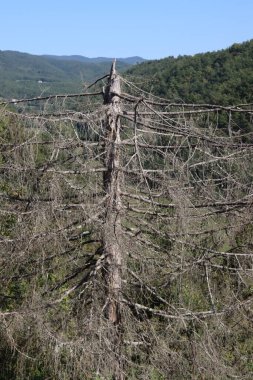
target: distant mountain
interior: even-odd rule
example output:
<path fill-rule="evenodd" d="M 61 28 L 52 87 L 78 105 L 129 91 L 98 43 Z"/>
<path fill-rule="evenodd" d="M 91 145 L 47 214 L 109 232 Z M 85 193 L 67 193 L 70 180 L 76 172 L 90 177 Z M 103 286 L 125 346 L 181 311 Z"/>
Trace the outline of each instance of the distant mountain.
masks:
<path fill-rule="evenodd" d="M 139 82 L 140 77 L 145 77 L 146 90 L 151 91 L 157 95 L 166 98 L 183 102 L 222 104 L 227 105 L 249 102 L 253 102 L 253 39 L 243 43 L 237 43 L 226 49 L 218 51 L 188 56 L 170 57 L 153 61 L 148 61 L 132 67 L 126 73 L 133 76 L 132 80 L 137 77 Z"/>
<path fill-rule="evenodd" d="M 104 75 L 109 72 L 112 60 L 111 58 L 90 58 L 79 56 L 41 56 L 12 51 L 0 51 L 0 97 L 5 98 L 20 98 L 34 96 L 38 96 L 42 94 L 70 93 L 82 91 L 83 84 L 89 82 Z M 138 57 L 129 57 L 131 58 L 118 59 L 117 65 L 118 71 L 123 71 L 143 59 Z"/>
<path fill-rule="evenodd" d="M 63 56 L 51 55 L 44 55 L 41 57 L 51 58 L 60 60 L 73 61 L 83 62 L 90 63 L 94 63 L 111 62 L 115 59 L 114 58 L 102 57 L 89 58 L 84 56 L 78 55 L 72 55 L 68 56 L 64 55 Z M 118 62 L 122 62 L 130 65 L 134 65 L 138 63 L 141 63 L 147 61 L 143 58 L 138 56 L 132 56 L 134 57 L 120 58 L 116 58 Z"/>

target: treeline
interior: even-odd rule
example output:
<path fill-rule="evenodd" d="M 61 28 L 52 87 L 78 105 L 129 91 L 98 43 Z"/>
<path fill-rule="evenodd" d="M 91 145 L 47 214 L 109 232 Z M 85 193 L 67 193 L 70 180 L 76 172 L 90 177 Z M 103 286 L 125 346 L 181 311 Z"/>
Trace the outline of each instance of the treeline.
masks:
<path fill-rule="evenodd" d="M 190 56 L 168 57 L 164 59 L 144 62 L 137 65 L 129 66 L 130 61 L 118 60 L 117 65 L 119 71 L 126 72 L 126 76 L 134 77 L 135 82 L 139 83 L 141 88 L 171 100 L 189 103 L 208 103 L 226 105 L 253 102 L 252 90 L 253 86 L 253 40 L 240 44 L 235 44 L 227 49 Z M 83 84 L 90 82 L 108 72 L 110 65 L 110 61 L 102 61 L 82 62 L 74 57 L 39 56 L 9 51 L 0 51 L 0 98 L 18 98 L 36 96 L 42 94 L 73 93 L 83 91 Z"/>
<path fill-rule="evenodd" d="M 134 76 L 138 82 L 141 82 L 141 86 L 145 85 L 146 89 L 157 95 L 173 100 L 177 100 L 188 103 L 207 103 L 228 105 L 251 102 L 253 101 L 253 40 L 251 40 L 240 44 L 236 43 L 227 49 L 190 56 L 169 57 L 164 59 L 145 62 L 129 69 L 127 73 Z"/>

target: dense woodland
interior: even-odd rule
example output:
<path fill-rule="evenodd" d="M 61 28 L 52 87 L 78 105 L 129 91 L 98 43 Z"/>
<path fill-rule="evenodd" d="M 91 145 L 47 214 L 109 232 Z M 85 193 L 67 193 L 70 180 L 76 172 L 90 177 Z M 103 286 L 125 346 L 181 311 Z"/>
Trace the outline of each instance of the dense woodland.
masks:
<path fill-rule="evenodd" d="M 11 102 L 3 100 L 0 105 L 0 195 L 1 199 L 0 216 L 0 307 L 0 380 L 39 380 L 132 380 L 136 379 L 165 380 L 197 379 L 202 380 L 253 379 L 253 304 L 252 202 L 253 154 L 252 63 L 252 41 L 219 52 L 139 64 L 122 76 L 118 75 L 113 64 L 110 74 L 89 87 L 79 96 L 47 97 L 29 101 Z M 220 55 L 220 64 L 214 64 Z"/>
<path fill-rule="evenodd" d="M 240 44 L 234 44 L 230 48 L 215 52 L 204 53 L 191 56 L 170 57 L 156 61 L 149 61 L 133 67 L 128 72 L 139 79 L 139 83 L 149 91 L 159 96 L 165 97 L 173 101 L 177 101 L 189 103 L 204 103 L 228 105 L 235 104 L 253 102 L 253 40 Z"/>

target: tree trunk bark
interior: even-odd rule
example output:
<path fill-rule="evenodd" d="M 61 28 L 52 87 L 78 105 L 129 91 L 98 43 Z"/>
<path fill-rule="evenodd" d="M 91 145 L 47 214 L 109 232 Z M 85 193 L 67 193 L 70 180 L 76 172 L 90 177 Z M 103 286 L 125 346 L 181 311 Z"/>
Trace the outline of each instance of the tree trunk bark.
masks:
<path fill-rule="evenodd" d="M 109 332 L 113 352 L 114 350 L 113 377 L 116 380 L 124 380 L 123 368 L 122 345 L 121 297 L 122 279 L 122 253 L 120 245 L 121 233 L 121 221 L 120 217 L 121 207 L 120 186 L 121 182 L 120 163 L 120 121 L 118 114 L 120 111 L 120 98 L 115 94 L 120 94 L 120 79 L 116 72 L 114 62 L 112 66 L 110 75 L 105 93 L 105 98 L 104 102 L 108 107 L 105 129 L 105 166 L 107 170 L 104 174 L 103 183 L 105 192 L 108 197 L 106 207 L 103 235 L 103 246 L 105 257 L 105 271 L 107 291 L 107 302 L 106 313 L 110 326 Z"/>

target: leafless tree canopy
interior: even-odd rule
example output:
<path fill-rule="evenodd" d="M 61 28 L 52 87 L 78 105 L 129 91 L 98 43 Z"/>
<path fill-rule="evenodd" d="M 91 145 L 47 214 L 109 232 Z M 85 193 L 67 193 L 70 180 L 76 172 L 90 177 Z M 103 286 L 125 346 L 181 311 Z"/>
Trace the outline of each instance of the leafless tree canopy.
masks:
<path fill-rule="evenodd" d="M 233 106 L 174 104 L 146 93 L 117 74 L 113 65 L 110 76 L 97 83 L 81 96 L 40 98 L 18 103 L 14 108 L 3 102 L 0 109 L 1 172 L 0 297 L 0 352 L 5 361 L 4 371 L 14 371 L 16 379 L 34 379 L 34 373 L 43 373 L 43 379 L 234 379 L 251 379 L 253 370 L 252 353 L 252 296 L 253 292 L 252 229 L 252 178 L 253 172 L 252 107 L 248 105 Z M 248 128 L 241 127 L 241 120 Z"/>

